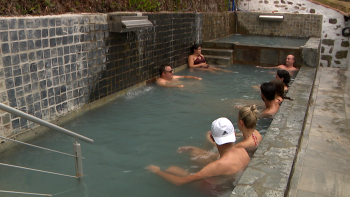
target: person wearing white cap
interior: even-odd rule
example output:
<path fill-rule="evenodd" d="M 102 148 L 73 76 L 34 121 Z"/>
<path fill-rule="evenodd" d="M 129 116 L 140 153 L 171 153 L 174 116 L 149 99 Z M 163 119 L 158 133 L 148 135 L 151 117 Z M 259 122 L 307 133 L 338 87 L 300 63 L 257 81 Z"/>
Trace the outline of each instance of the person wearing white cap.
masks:
<path fill-rule="evenodd" d="M 219 118 L 212 122 L 211 131 L 211 137 L 215 142 L 220 155 L 218 159 L 212 162 L 207 165 L 197 173 L 191 174 L 185 170 L 181 168 L 173 166 L 168 168 L 164 173 L 158 166 L 151 165 L 145 168 L 158 175 L 164 179 L 178 186 L 186 184 L 192 182 L 205 179 L 206 180 L 215 177 L 222 176 L 226 177 L 229 176 L 234 175 L 239 172 L 247 166 L 250 160 L 249 156 L 247 152 L 244 148 L 240 148 L 234 147 L 233 143 L 236 139 L 233 125 L 229 119 L 225 118 Z"/>

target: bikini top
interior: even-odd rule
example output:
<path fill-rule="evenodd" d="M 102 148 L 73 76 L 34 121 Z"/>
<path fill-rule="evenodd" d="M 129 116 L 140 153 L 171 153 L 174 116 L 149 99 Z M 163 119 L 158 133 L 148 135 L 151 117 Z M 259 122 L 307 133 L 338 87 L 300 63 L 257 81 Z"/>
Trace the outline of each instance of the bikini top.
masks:
<path fill-rule="evenodd" d="M 199 55 L 195 61 L 194 60 L 194 65 L 200 64 L 201 63 L 205 63 L 206 61 L 204 57 L 200 56 Z"/>

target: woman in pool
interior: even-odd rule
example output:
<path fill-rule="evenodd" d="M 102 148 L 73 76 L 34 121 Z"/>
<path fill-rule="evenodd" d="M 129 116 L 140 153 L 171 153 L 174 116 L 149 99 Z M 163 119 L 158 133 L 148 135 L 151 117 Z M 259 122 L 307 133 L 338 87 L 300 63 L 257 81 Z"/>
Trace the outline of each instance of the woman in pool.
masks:
<path fill-rule="evenodd" d="M 208 64 L 207 63 L 205 58 L 201 53 L 201 45 L 197 44 L 195 44 L 191 47 L 191 51 L 192 55 L 189 56 L 188 60 L 188 64 L 190 68 L 194 68 L 202 70 L 206 70 L 212 72 L 219 71 L 230 72 L 234 72 L 232 71 L 225 70 L 218 68 L 217 68 Z"/>
<path fill-rule="evenodd" d="M 285 94 L 285 88 L 284 84 L 281 80 L 276 78 L 276 79 L 271 80 L 270 82 L 274 84 L 276 88 L 275 97 L 275 101 L 280 105 L 281 105 L 284 99 L 292 100 L 294 100 L 289 97 L 286 97 Z"/>
<path fill-rule="evenodd" d="M 255 104 L 251 106 L 247 106 L 240 109 L 238 115 L 238 119 L 237 123 L 240 131 L 243 133 L 243 141 L 235 145 L 235 147 L 241 147 L 245 148 L 250 156 L 254 153 L 259 144 L 262 140 L 262 136 L 260 134 L 255 128 L 257 123 L 258 115 L 258 111 Z"/>
<path fill-rule="evenodd" d="M 289 85 L 288 85 L 291 80 L 291 77 L 288 71 L 284 70 L 277 70 L 276 79 L 277 79 L 281 80 L 284 84 L 284 90 L 287 91 L 288 91 L 289 87 Z"/>

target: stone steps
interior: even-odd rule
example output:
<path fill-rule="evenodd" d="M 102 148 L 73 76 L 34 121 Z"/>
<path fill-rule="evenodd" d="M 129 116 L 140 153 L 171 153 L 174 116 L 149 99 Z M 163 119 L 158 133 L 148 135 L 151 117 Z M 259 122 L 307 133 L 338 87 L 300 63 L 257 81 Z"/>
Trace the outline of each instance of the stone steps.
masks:
<path fill-rule="evenodd" d="M 232 56 L 219 56 L 209 55 L 205 55 L 205 58 L 208 64 L 219 65 L 227 65 L 232 64 L 233 60 Z"/>
<path fill-rule="evenodd" d="M 204 56 L 210 55 L 219 56 L 224 56 L 231 57 L 233 54 L 233 50 L 231 49 L 223 49 L 207 48 L 202 48 L 201 51 Z"/>
<path fill-rule="evenodd" d="M 207 48 L 222 49 L 228 49 L 232 50 L 234 49 L 234 45 L 236 44 L 232 43 L 228 43 L 220 42 L 215 42 L 207 41 L 202 43 L 202 48 Z"/>

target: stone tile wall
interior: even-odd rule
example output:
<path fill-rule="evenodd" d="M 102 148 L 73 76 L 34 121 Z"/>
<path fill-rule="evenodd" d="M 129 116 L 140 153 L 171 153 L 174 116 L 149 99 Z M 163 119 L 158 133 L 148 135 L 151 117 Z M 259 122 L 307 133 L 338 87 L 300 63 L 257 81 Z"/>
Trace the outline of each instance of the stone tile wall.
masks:
<path fill-rule="evenodd" d="M 315 37 L 320 38 L 322 29 L 322 15 L 310 14 L 301 14 L 279 13 L 271 13 L 249 12 L 237 12 L 238 20 L 238 33 L 242 34 L 265 35 L 277 36 L 294 37 Z M 284 15 L 284 20 L 280 22 L 276 21 L 263 21 L 259 20 L 258 16 L 262 14 L 277 15 Z"/>
<path fill-rule="evenodd" d="M 159 66 L 166 63 L 176 67 L 186 63 L 189 53 L 189 48 L 196 40 L 201 41 L 197 34 L 200 28 L 196 27 L 195 19 L 197 14 L 184 14 L 162 13 L 160 14 L 147 14 L 154 27 L 134 32 L 122 33 L 109 32 L 108 23 L 108 18 L 106 14 L 88 15 L 70 15 L 20 18 L 16 17 L 0 18 L 0 102 L 48 121 L 53 120 L 72 111 L 79 109 L 80 107 L 157 76 Z M 1 112 L 1 117 L 0 135 L 9 137 L 35 125 L 27 120 L 5 112 Z"/>
<path fill-rule="evenodd" d="M 226 12 L 222 13 L 203 13 L 203 26 L 202 33 L 203 41 L 206 41 L 226 36 L 235 33 L 235 16 L 233 12 Z"/>

